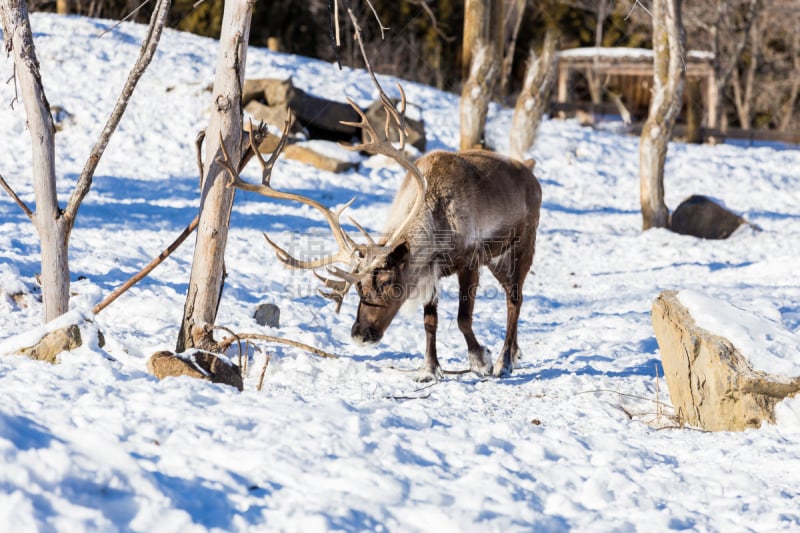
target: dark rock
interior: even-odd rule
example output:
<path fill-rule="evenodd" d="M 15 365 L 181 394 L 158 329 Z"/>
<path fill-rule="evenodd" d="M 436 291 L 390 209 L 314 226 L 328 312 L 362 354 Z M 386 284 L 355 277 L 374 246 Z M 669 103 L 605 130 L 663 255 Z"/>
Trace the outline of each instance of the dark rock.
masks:
<path fill-rule="evenodd" d="M 280 310 L 277 305 L 270 303 L 262 303 L 257 308 L 254 315 L 255 320 L 259 325 L 263 326 L 279 328 Z"/>
<path fill-rule="evenodd" d="M 744 218 L 732 212 L 708 197 L 700 195 L 692 195 L 681 203 L 671 215 L 670 229 L 676 233 L 693 236 L 705 239 L 726 239 L 741 225 L 747 223 Z"/>

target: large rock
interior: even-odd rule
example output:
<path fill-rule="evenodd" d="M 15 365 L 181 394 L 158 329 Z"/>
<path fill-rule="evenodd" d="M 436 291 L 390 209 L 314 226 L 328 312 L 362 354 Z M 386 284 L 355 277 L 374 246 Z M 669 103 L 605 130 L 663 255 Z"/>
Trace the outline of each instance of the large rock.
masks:
<path fill-rule="evenodd" d="M 62 353 L 75 350 L 87 343 L 100 349 L 105 343 L 104 337 L 97 326 L 92 320 L 78 311 L 71 311 L 42 326 L 9 338 L 0 343 L 0 355 L 23 355 L 33 359 L 57 364 Z"/>
<path fill-rule="evenodd" d="M 734 213 L 715 201 L 703 195 L 693 195 L 681 202 L 672 214 L 670 220 L 670 229 L 676 233 L 693 236 L 705 239 L 726 239 L 743 224 L 749 223 L 742 217 Z"/>
<path fill-rule="evenodd" d="M 344 172 L 358 166 L 358 160 L 342 149 L 337 149 L 335 144 L 324 141 L 307 141 L 298 143 L 286 145 L 283 152 L 284 157 L 304 163 L 329 172 L 338 173 Z"/>
<path fill-rule="evenodd" d="M 775 423 L 775 406 L 782 400 L 800 392 L 800 377 L 777 376 L 755 369 L 740 351 L 729 340 L 697 326 L 689 311 L 680 301 L 675 291 L 663 291 L 654 302 L 652 310 L 652 321 L 661 354 L 665 377 L 674 409 L 681 420 L 695 426 L 709 430 L 740 430 L 759 427 L 763 421 Z"/>
<path fill-rule="evenodd" d="M 147 368 L 149 372 L 160 380 L 169 377 L 187 376 L 216 383 L 221 383 L 236 387 L 239 391 L 243 390 L 243 381 L 239 367 L 230 362 L 226 357 L 198 350 L 177 354 L 167 351 L 157 352 L 151 356 L 147 363 Z"/>

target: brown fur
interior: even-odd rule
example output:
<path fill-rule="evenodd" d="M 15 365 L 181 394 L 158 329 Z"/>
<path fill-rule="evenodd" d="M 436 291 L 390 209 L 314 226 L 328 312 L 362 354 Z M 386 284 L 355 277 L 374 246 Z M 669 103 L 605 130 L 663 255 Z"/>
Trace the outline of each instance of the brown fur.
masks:
<path fill-rule="evenodd" d="M 518 357 L 517 326 L 522 300 L 522 287 L 533 260 L 541 200 L 541 187 L 531 171 L 531 162 L 522 163 L 490 152 L 476 150 L 453 153 L 438 151 L 423 156 L 416 163 L 428 183 L 423 208 L 384 262 L 358 283 L 360 302 L 352 334 L 354 340 L 371 343 L 379 341 L 400 307 L 410 299 L 423 303 L 426 344 L 425 362 L 417 379 L 424 381 L 435 379 L 442 374 L 436 352 L 437 298 L 435 287 L 437 278 L 454 274 L 458 276 L 460 290 L 458 325 L 466 340 L 471 369 L 482 375 L 490 373 L 499 376 L 510 374 Z M 504 288 L 507 298 L 507 330 L 503 348 L 493 368 L 484 348 L 478 343 L 472 330 L 472 314 L 478 283 L 480 267 L 486 265 Z M 390 233 L 408 213 L 416 191 L 414 180 L 408 175 L 396 197 L 386 229 Z"/>

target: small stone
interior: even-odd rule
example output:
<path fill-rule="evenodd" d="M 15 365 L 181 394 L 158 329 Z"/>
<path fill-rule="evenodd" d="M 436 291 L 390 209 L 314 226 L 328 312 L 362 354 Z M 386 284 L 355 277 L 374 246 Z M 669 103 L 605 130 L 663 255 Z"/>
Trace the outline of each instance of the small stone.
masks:
<path fill-rule="evenodd" d="M 280 309 L 277 305 L 270 303 L 261 303 L 256 309 L 254 316 L 257 323 L 262 326 L 278 328 L 279 327 L 280 313 Z"/>

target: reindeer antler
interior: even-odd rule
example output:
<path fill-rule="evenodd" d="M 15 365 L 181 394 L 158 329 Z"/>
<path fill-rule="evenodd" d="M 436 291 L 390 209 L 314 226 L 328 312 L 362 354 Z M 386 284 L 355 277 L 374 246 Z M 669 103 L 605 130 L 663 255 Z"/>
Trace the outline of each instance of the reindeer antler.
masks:
<path fill-rule="evenodd" d="M 427 188 L 427 181 L 422 174 L 403 149 L 407 133 L 405 126 L 406 95 L 399 83 L 397 85 L 401 95 L 400 112 L 394 105 L 386 94 L 380 89 L 380 99 L 386 112 L 385 138 L 382 140 L 363 112 L 351 98 L 346 99 L 362 119 L 358 122 L 341 122 L 345 125 L 359 127 L 366 133 L 367 142 L 351 146 L 343 145 L 346 149 L 356 151 L 366 151 L 371 153 L 384 155 L 398 162 L 414 178 L 417 185 L 417 194 L 411 209 L 402 223 L 394 229 L 384 245 L 390 252 L 410 224 L 417 216 L 422 208 Z M 389 139 L 390 120 L 397 124 L 400 148 L 395 147 Z"/>
<path fill-rule="evenodd" d="M 264 234 L 267 241 L 276 252 L 278 259 L 288 267 L 299 269 L 311 269 L 329 291 L 319 290 L 320 294 L 336 302 L 338 313 L 344 297 L 351 287 L 383 261 L 405 235 L 406 231 L 422 209 L 427 188 L 427 181 L 417 167 L 408 157 L 404 150 L 408 134 L 405 122 L 406 96 L 401 86 L 397 84 L 401 97 L 399 110 L 382 89 L 368 60 L 363 44 L 360 27 L 349 6 L 347 11 L 354 25 L 355 35 L 368 71 L 378 92 L 386 114 L 384 129 L 385 139 L 381 139 L 361 108 L 351 99 L 347 99 L 360 118 L 358 122 L 341 122 L 345 125 L 359 127 L 365 132 L 366 142 L 352 146 L 343 146 L 347 149 L 385 155 L 401 164 L 415 180 L 417 191 L 413 204 L 405 218 L 382 244 L 376 243 L 363 227 L 354 220 L 349 219 L 367 239 L 367 244 L 362 245 L 355 242 L 342 227 L 340 219 L 345 209 L 351 205 L 355 198 L 335 211 L 330 209 L 316 201 L 298 194 L 284 192 L 274 189 L 270 183 L 272 168 L 287 141 L 290 119 L 286 121 L 280 141 L 268 160 L 264 160 L 253 140 L 254 135 L 250 136 L 249 150 L 256 156 L 262 168 L 262 184 L 254 184 L 243 181 L 232 165 L 224 144 L 222 144 L 222 156 L 217 159 L 230 175 L 229 186 L 256 193 L 271 198 L 295 201 L 311 206 L 322 214 L 336 239 L 339 249 L 336 253 L 314 260 L 306 261 L 294 257 Z M 396 127 L 399 135 L 399 149 L 389 141 L 392 126 Z M 325 278 L 315 271 L 322 267 L 326 267 L 327 272 L 336 279 Z M 333 265 L 337 263 L 347 263 L 353 268 L 349 272 Z M 266 129 L 262 122 L 257 131 Z"/>
<path fill-rule="evenodd" d="M 333 211 L 313 199 L 294 193 L 290 193 L 274 189 L 270 184 L 272 168 L 285 145 L 288 137 L 290 119 L 287 118 L 279 144 L 266 162 L 254 142 L 254 135 L 250 136 L 249 150 L 253 152 L 262 168 L 262 184 L 255 184 L 244 181 L 233 167 L 226 148 L 221 143 L 222 155 L 216 159 L 227 171 L 230 177 L 228 186 L 255 193 L 270 198 L 294 201 L 311 206 L 320 212 L 327 222 L 337 242 L 339 249 L 336 253 L 310 261 L 298 259 L 277 244 L 264 232 L 265 239 L 274 249 L 279 260 L 290 268 L 301 269 L 314 269 L 340 262 L 349 263 L 354 255 L 360 250 L 361 246 L 353 240 L 341 226 L 340 217 L 344 210 L 351 205 L 355 198 L 337 210 Z M 258 128 L 264 128 L 263 124 Z"/>

